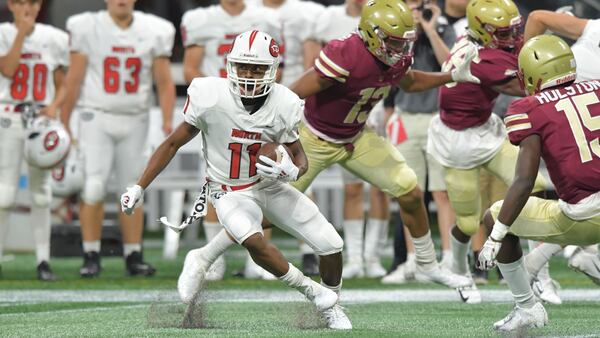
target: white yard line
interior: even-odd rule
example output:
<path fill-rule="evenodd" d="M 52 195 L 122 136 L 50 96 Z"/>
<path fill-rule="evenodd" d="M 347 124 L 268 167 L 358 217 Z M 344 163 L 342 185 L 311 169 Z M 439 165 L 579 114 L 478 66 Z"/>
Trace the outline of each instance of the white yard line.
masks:
<path fill-rule="evenodd" d="M 91 291 L 77 290 L 12 290 L 8 291 L 0 291 L 0 303 L 11 303 L 54 302 L 179 302 L 177 291 L 161 290 L 101 290 Z M 398 290 L 351 289 L 342 291 L 342 303 L 407 302 L 449 302 L 460 301 L 458 293 L 452 290 L 403 289 Z M 207 290 L 204 296 L 208 302 L 271 302 L 302 301 L 303 297 L 298 292 L 277 290 L 223 290 L 215 291 Z M 593 301 L 600 302 L 600 289 L 570 289 L 561 291 L 560 295 L 563 301 L 571 301 L 586 302 Z M 513 302 L 508 290 L 481 290 L 483 302 Z"/>

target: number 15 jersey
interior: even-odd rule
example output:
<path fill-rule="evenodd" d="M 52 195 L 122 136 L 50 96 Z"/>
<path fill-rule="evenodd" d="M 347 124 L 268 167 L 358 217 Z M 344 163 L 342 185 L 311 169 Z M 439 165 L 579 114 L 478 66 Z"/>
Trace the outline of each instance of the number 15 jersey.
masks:
<path fill-rule="evenodd" d="M 97 12 L 87 12 L 70 17 L 67 22 L 67 29 L 70 34 L 70 48 L 72 52 L 78 52 L 86 55 L 88 60 L 87 68 L 84 81 L 79 98 L 78 105 L 84 108 L 91 108 L 118 114 L 137 114 L 147 112 L 150 107 L 152 95 L 152 68 L 154 59 L 161 57 L 170 57 L 174 42 L 175 28 L 170 22 L 153 15 L 135 11 L 133 15 L 133 21 L 129 27 L 125 29 L 118 27 L 106 10 Z"/>
<path fill-rule="evenodd" d="M 17 70 L 11 79 L 0 75 L 0 102 L 12 104 L 28 101 L 34 101 L 40 104 L 47 105 L 53 101 L 55 94 L 53 72 L 60 66 L 68 66 L 69 59 L 68 50 L 68 37 L 66 33 L 51 26 L 37 23 L 31 35 L 26 37 Z M 0 28 L 0 55 L 7 55 L 12 46 L 17 33 L 16 27 L 11 23 L 1 23 Z"/>

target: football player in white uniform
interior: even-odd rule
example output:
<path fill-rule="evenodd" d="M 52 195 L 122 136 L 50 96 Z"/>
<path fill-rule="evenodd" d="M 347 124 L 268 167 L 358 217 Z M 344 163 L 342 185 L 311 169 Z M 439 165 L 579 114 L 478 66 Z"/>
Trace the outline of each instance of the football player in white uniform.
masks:
<path fill-rule="evenodd" d="M 380 257 L 387 238 L 389 217 L 387 197 L 376 188 L 371 186 L 369 217 L 363 234 L 364 217 L 363 196 L 363 181 L 343 168 L 342 177 L 344 185 L 344 215 L 343 228 L 346 252 L 346 258 L 343 273 L 343 279 L 362 277 L 378 278 L 385 275 L 386 271 L 381 264 Z M 310 38 L 318 43 L 319 47 L 334 39 L 342 37 L 356 30 L 359 22 L 362 8 L 366 0 L 346 0 L 345 4 L 328 6 L 320 14 L 316 20 Z M 370 115 L 370 121 L 385 128 L 385 118 L 375 119 L 376 116 L 383 117 L 383 106 L 379 103 Z M 318 57 L 319 48 L 314 55 L 313 60 Z M 384 131 L 382 136 L 386 136 Z"/>
<path fill-rule="evenodd" d="M 535 10 L 529 16 L 525 28 L 524 36 L 526 40 L 542 34 L 548 30 L 556 34 L 576 41 L 571 48 L 577 65 L 577 82 L 600 79 L 600 69 L 597 65 L 597 60 L 600 60 L 600 50 L 599 46 L 600 36 L 600 19 L 590 20 L 576 17 L 569 13 L 563 13 L 540 10 Z M 580 247 L 569 257 L 568 266 L 583 273 L 595 283 L 600 285 L 600 259 L 598 255 L 598 245 Z M 525 265 L 529 273 L 535 276 L 543 269 L 547 269 L 547 264 L 550 258 L 562 250 L 562 246 L 551 243 L 542 243 L 525 256 Z M 544 292 L 548 287 L 553 289 L 554 285 L 544 284 Z"/>
<path fill-rule="evenodd" d="M 85 180 L 80 211 L 84 254 L 84 264 L 79 273 L 84 277 L 98 276 L 100 269 L 100 244 L 102 223 L 104 212 L 103 205 L 107 182 L 114 161 L 116 175 L 119 186 L 133 184 L 142 170 L 143 152 L 147 136 L 150 105 L 152 101 L 152 80 L 154 76 L 163 117 L 163 132 L 168 135 L 171 131 L 171 120 L 175 97 L 175 89 L 170 73 L 170 57 L 176 28 L 171 23 L 153 15 L 134 11 L 135 0 L 107 0 L 107 10 L 79 14 L 68 18 L 67 25 L 71 40 L 71 63 L 66 80 L 67 93 L 62 113 L 63 123 L 67 124 L 76 103 L 80 113 L 81 125 L 80 132 L 85 164 Z M 143 261 L 141 251 L 143 223 L 143 213 L 139 211 L 135 217 L 119 217 L 122 231 L 127 272 L 132 275 L 152 275 L 156 269 Z"/>
<path fill-rule="evenodd" d="M 35 22 L 41 6 L 42 0 L 8 0 L 8 7 L 14 17 L 14 22 L 0 24 L 0 199 L 0 258 L 7 233 L 9 213 L 14 204 L 19 184 L 19 176 L 23 154 L 25 133 L 18 103 L 31 102 L 45 106 L 41 112 L 54 119 L 56 113 L 56 109 L 61 103 L 64 93 L 63 84 L 65 69 L 68 65 L 68 37 L 66 33 L 53 27 Z M 36 250 L 38 279 L 43 280 L 54 280 L 55 276 L 48 264 L 50 253 L 50 199 L 49 172 L 30 165 L 28 168 L 31 197 L 31 220 Z"/>
<path fill-rule="evenodd" d="M 205 8 L 199 8 L 191 10 L 185 13 L 182 19 L 181 30 L 185 50 L 184 57 L 184 75 L 186 83 L 191 83 L 194 78 L 208 76 L 227 78 L 226 65 L 226 57 L 236 36 L 243 32 L 253 29 L 257 29 L 267 33 L 276 38 L 279 33 L 279 27 L 275 12 L 269 9 L 261 8 L 247 4 L 242 0 L 221 0 L 219 5 L 215 5 Z M 204 230 L 208 241 L 215 237 L 222 227 L 219 223 L 215 210 L 210 205 L 207 214 L 203 222 Z M 244 274 L 245 278 L 275 278 L 257 265 L 248 257 Z M 219 257 L 207 275 L 207 280 L 219 280 L 223 279 L 226 267 L 224 257 Z"/>
<path fill-rule="evenodd" d="M 341 261 L 342 239 L 310 199 L 288 184 L 304 174 L 309 165 L 299 140 L 298 127 L 303 115 L 303 101 L 286 87 L 274 83 L 279 61 L 278 46 L 273 38 L 262 32 L 254 30 L 240 34 L 235 40 L 227 59 L 227 79 L 212 77 L 194 79 L 188 89 L 188 98 L 183 112 L 185 120 L 154 153 L 137 185 L 128 188 L 121 198 L 123 211 L 130 214 L 142 198 L 143 192 L 173 157 L 179 148 L 201 132 L 204 145 L 203 154 L 207 164 L 207 183 L 210 199 L 216 209 L 219 220 L 231 238 L 246 248 L 255 262 L 290 286 L 296 288 L 315 304 L 324 316 L 331 329 L 351 329 L 352 325 L 337 303 L 337 294 L 330 289 L 314 282 L 285 260 L 280 251 L 263 237 L 261 223 L 263 214 L 284 230 L 308 243 L 321 257 L 323 284 L 338 285 L 341 281 Z M 232 243 L 226 232 L 221 232 L 207 246 L 188 253 L 178 283 L 178 290 L 183 301 L 187 303 L 193 301 L 208 267 Z M 276 162 L 264 156 L 257 158 L 256 153 L 266 141 L 284 144 L 291 150 L 291 157 L 281 145 L 277 150 L 283 158 Z"/>

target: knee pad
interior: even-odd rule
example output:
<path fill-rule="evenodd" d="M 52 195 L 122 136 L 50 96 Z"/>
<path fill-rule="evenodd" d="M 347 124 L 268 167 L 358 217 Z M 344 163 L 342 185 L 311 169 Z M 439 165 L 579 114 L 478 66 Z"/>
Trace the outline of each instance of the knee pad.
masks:
<path fill-rule="evenodd" d="M 322 215 L 315 203 L 309 203 L 310 206 L 306 205 L 302 208 L 295 208 L 292 214 L 292 217 L 296 223 L 300 225 L 299 229 L 304 229 L 305 233 L 301 234 L 306 243 L 314 250 L 315 254 L 322 256 L 337 253 L 343 251 L 343 240 L 332 224 L 328 222 L 326 218 Z"/>
<path fill-rule="evenodd" d="M 16 199 L 17 187 L 12 185 L 8 185 L 0 183 L 0 209 L 9 209 L 13 207 L 14 207 L 15 201 Z"/>
<path fill-rule="evenodd" d="M 382 191 L 387 194 L 391 196 L 398 197 L 402 196 L 410 192 L 415 189 L 418 185 L 418 181 L 416 173 L 409 166 L 404 166 L 402 171 L 399 172 L 394 175 L 395 179 L 393 180 L 393 184 L 389 187 L 382 187 Z"/>
<path fill-rule="evenodd" d="M 471 236 L 475 234 L 478 231 L 480 223 L 480 219 L 479 214 L 473 215 L 466 215 L 462 216 L 457 214 L 457 225 L 460 230 L 466 235 Z"/>
<path fill-rule="evenodd" d="M 39 208 L 44 208 L 49 207 L 51 199 L 51 192 L 49 187 L 47 186 L 46 186 L 41 189 L 36 191 L 31 191 L 31 193 L 32 205 Z"/>
<path fill-rule="evenodd" d="M 102 202 L 104 200 L 105 192 L 105 185 L 101 178 L 92 176 L 87 178 L 85 182 L 83 191 L 82 196 L 83 201 L 88 204 L 94 204 Z"/>

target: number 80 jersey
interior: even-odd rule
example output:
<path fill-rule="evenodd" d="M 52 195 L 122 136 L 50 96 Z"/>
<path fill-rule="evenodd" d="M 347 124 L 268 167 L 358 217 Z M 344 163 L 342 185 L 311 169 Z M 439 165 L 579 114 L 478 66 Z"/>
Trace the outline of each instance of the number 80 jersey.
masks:
<path fill-rule="evenodd" d="M 54 101 L 55 91 L 53 74 L 54 70 L 61 66 L 67 67 L 69 62 L 68 43 L 68 37 L 66 33 L 49 25 L 41 24 L 36 24 L 33 33 L 25 38 L 18 67 L 12 79 L 0 75 L 0 102 L 8 104 L 14 104 L 26 101 L 34 101 L 40 104 L 47 105 Z M 1 23 L 0 28 L 0 55 L 6 55 L 12 46 L 17 33 L 16 27 L 11 23 Z"/>
<path fill-rule="evenodd" d="M 115 24 L 106 10 L 97 12 L 87 12 L 70 17 L 67 22 L 67 29 L 70 34 L 70 51 L 81 53 L 87 56 L 88 63 L 84 81 L 79 98 L 78 105 L 84 108 L 91 108 L 118 114 L 135 114 L 147 112 L 151 104 L 152 86 L 152 68 L 154 59 L 162 57 L 170 57 L 174 42 L 175 28 L 170 22 L 153 15 L 135 11 L 133 15 L 133 21 L 128 28 L 122 29 Z"/>

